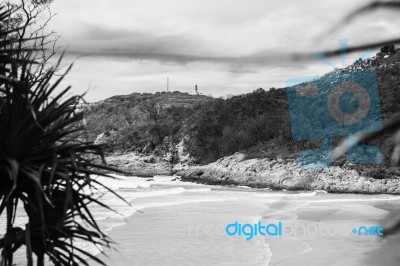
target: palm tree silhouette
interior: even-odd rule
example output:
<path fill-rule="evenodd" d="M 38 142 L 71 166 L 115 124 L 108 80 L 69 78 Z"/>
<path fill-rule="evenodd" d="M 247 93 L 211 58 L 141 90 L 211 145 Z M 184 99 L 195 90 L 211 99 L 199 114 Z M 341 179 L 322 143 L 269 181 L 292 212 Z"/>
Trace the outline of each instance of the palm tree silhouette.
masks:
<path fill-rule="evenodd" d="M 18 25 L 8 22 L 17 9 L 1 7 L 0 12 L 0 216 L 6 216 L 6 234 L 0 239 L 1 261 L 0 266 L 13 266 L 13 253 L 24 245 L 26 249 L 27 265 L 34 265 L 34 255 L 36 256 L 36 265 L 43 265 L 46 256 L 56 265 L 88 265 L 87 257 L 103 264 L 97 257 L 74 245 L 77 240 L 86 241 L 96 245 L 109 246 L 112 242 L 100 229 L 89 209 L 89 205 L 94 204 L 110 209 L 107 205 L 100 201 L 97 191 L 101 188 L 116 194 L 96 180 L 95 175 L 112 177 L 104 173 L 104 170 L 111 171 L 116 170 L 103 164 L 94 163 L 94 159 L 100 157 L 104 160 L 101 148 L 86 141 L 82 113 L 77 111 L 78 105 L 82 100 L 82 96 L 66 96 L 71 87 L 66 88 L 60 92 L 55 92 L 65 75 L 56 78 L 55 71 L 59 64 L 45 72 L 39 82 L 32 82 L 31 70 L 35 64 L 35 48 L 16 48 Z M 18 218 L 17 212 L 22 210 L 28 216 L 28 222 L 24 228 L 14 226 Z"/>

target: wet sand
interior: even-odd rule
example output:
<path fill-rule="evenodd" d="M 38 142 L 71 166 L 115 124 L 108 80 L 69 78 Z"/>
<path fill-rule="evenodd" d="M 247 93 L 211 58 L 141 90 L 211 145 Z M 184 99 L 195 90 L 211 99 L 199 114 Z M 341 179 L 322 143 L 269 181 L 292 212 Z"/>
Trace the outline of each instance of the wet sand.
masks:
<path fill-rule="evenodd" d="M 107 258 L 104 254 L 98 255 L 110 265 L 266 265 L 347 265 L 399 265 L 393 257 L 397 257 L 398 251 L 393 248 L 398 238 L 394 237 L 386 239 L 373 236 L 359 236 L 352 233 L 352 229 L 362 226 L 384 225 L 400 207 L 399 197 L 382 195 L 322 194 L 311 192 L 267 192 L 219 191 L 219 190 L 190 196 L 194 198 L 208 198 L 211 202 L 202 202 L 144 209 L 144 214 L 136 213 L 127 219 L 127 224 L 116 228 L 110 232 L 110 237 L 117 243 L 116 250 L 106 250 Z M 255 237 L 250 241 L 246 241 L 242 236 L 228 237 L 224 231 L 225 226 L 235 220 L 244 223 L 254 223 L 259 220 L 266 224 L 281 221 L 285 227 L 282 237 Z M 385 254 L 385 258 L 378 257 Z"/>
<path fill-rule="evenodd" d="M 366 265 L 372 253 L 385 249 L 385 245 L 387 241 L 379 237 L 359 235 L 352 233 L 352 229 L 357 228 L 363 225 L 368 226 L 375 226 L 383 223 L 382 219 L 390 213 L 379 205 L 391 204 L 387 202 L 381 202 L 377 203 L 373 201 L 369 202 L 336 201 L 328 202 L 312 202 L 304 206 L 300 206 L 276 217 L 281 220 L 285 220 L 297 226 L 296 233 L 290 233 L 280 239 L 268 239 L 267 242 L 272 252 L 271 260 L 269 265 L 305 265 L 309 266 L 330 265 L 344 265 L 348 266 L 355 265 Z M 273 220 L 275 215 L 269 215 L 263 219 Z M 380 265 L 396 265 L 384 259 L 385 263 Z M 393 256 L 396 252 L 388 252 Z M 281 209 L 286 207 L 282 205 Z"/>

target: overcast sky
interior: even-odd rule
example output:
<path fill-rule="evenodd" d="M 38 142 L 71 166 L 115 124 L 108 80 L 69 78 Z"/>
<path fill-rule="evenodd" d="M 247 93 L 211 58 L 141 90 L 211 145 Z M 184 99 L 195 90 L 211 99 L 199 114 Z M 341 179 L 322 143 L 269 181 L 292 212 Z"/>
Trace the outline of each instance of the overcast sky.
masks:
<path fill-rule="evenodd" d="M 197 83 L 201 93 L 219 96 L 249 92 L 258 88 L 284 87 L 286 79 L 323 74 L 332 68 L 317 60 L 295 62 L 288 59 L 289 54 L 337 48 L 339 39 L 347 39 L 350 45 L 386 39 L 400 34 L 400 20 L 393 11 L 381 11 L 363 16 L 341 30 L 328 35 L 326 33 L 330 28 L 349 12 L 369 1 L 343 0 L 322 1 L 318 0 L 234 0 L 83 0 L 55 0 L 51 7 L 52 11 L 57 14 L 50 26 L 62 36 L 61 44 L 67 46 L 66 62 L 75 61 L 74 66 L 66 81 L 78 93 L 88 91 L 87 100 L 98 101 L 114 95 L 127 94 L 134 92 L 153 92 L 165 90 L 167 76 L 170 81 L 170 89 L 194 93 L 194 87 Z M 346 63 L 352 63 L 360 54 L 351 54 Z M 337 66 L 341 66 L 340 58 L 331 59 Z"/>

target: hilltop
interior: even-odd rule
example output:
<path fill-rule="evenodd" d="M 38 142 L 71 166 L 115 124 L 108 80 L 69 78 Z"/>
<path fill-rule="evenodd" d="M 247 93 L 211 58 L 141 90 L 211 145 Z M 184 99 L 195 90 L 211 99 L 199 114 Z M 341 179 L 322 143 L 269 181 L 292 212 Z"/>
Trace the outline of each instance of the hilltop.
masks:
<path fill-rule="evenodd" d="M 89 139 L 94 142 L 102 133 L 104 137 L 113 135 L 113 139 L 99 138 L 98 141 L 105 145 L 108 151 L 130 151 L 142 148 L 150 142 L 154 142 L 160 144 L 167 135 L 171 133 L 166 128 L 162 128 L 163 125 L 179 123 L 183 117 L 189 116 L 205 102 L 213 100 L 211 96 L 192 94 L 175 91 L 173 92 L 158 92 L 154 94 L 148 93 L 134 93 L 127 95 L 122 95 L 114 96 L 96 103 L 88 104 L 84 107 L 85 119 L 87 124 Z"/>
<path fill-rule="evenodd" d="M 304 150 L 314 149 L 320 147 L 320 139 L 294 141 L 292 137 L 287 88 L 265 90 L 260 88 L 252 92 L 225 99 L 179 92 L 137 93 L 112 97 L 86 108 L 85 113 L 90 138 L 98 144 L 103 144 L 110 154 L 127 154 L 133 152 L 137 155 L 149 155 L 156 156 L 152 160 L 182 165 L 204 165 L 239 152 L 249 159 L 258 158 L 294 160 Z M 381 53 L 364 61 L 358 60 L 353 64 L 333 71 L 319 78 L 318 82 L 325 84 L 333 82 L 333 78 L 353 72 L 365 70 L 375 70 L 379 96 L 380 114 L 384 122 L 400 110 L 400 51 L 396 50 L 388 53 Z M 344 158 L 338 161 L 334 165 L 350 167 L 360 173 L 366 171 L 375 178 L 384 178 L 386 173 L 384 167 L 389 165 L 393 144 L 393 135 L 387 134 L 369 143 L 379 148 L 384 158 L 382 167 L 370 166 L 349 166 Z M 335 145 L 342 139 L 340 136 L 333 140 Z"/>
<path fill-rule="evenodd" d="M 134 104 L 140 104 L 148 100 L 152 100 L 159 103 L 165 107 L 173 107 L 171 106 L 180 107 L 192 107 L 205 101 L 209 100 L 212 96 L 207 96 L 200 94 L 191 94 L 183 92 L 177 91 L 169 92 L 164 91 L 160 92 L 156 92 L 155 94 L 149 93 L 134 93 L 126 95 L 116 95 L 99 102 L 98 104 L 102 104 L 119 105 L 128 104 L 130 107 Z"/>

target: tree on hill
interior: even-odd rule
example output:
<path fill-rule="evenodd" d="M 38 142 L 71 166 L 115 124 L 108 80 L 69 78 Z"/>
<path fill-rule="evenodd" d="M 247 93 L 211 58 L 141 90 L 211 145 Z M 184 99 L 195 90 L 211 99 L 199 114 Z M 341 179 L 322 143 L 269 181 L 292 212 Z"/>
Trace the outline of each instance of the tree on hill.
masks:
<path fill-rule="evenodd" d="M 149 119 L 155 122 L 156 124 L 159 121 L 163 113 L 163 109 L 162 105 L 158 102 L 154 100 L 151 99 L 144 102 L 141 106 L 141 110 L 148 115 Z"/>

